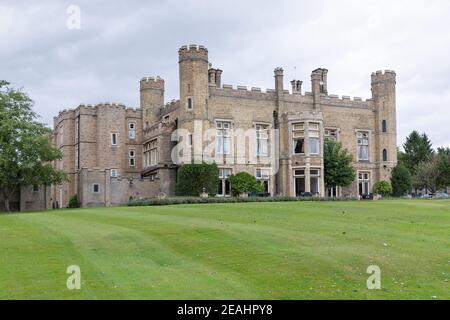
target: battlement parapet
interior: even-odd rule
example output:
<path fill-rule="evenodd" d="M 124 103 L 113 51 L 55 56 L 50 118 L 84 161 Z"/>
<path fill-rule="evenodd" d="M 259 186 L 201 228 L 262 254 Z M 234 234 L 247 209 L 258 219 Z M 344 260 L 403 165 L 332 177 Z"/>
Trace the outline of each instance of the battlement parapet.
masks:
<path fill-rule="evenodd" d="M 170 121 L 168 122 L 159 122 L 153 125 L 144 128 L 143 132 L 144 134 L 144 141 L 147 141 L 163 134 L 171 134 L 176 128 L 176 122 L 174 121 Z"/>
<path fill-rule="evenodd" d="M 180 107 L 180 100 L 177 100 L 173 99 L 173 100 L 167 103 L 163 106 L 161 107 L 160 111 L 160 115 L 163 116 L 168 114 L 174 111 Z"/>
<path fill-rule="evenodd" d="M 391 70 L 385 70 L 384 72 L 381 70 L 379 70 L 371 74 L 371 81 L 373 84 L 376 83 L 386 81 L 395 81 L 396 77 L 396 75 L 395 71 Z"/>
<path fill-rule="evenodd" d="M 179 62 L 185 61 L 188 60 L 202 60 L 207 62 L 208 60 L 208 51 L 206 47 L 202 45 L 192 44 L 188 45 L 185 45 L 181 47 L 180 48 L 178 52 L 179 52 Z"/>
<path fill-rule="evenodd" d="M 323 96 L 321 100 L 321 103 L 325 105 L 334 106 L 350 107 L 363 108 L 370 108 L 372 99 L 366 99 L 365 101 L 360 97 L 353 97 L 353 100 L 350 96 L 346 95 L 343 95 L 340 99 L 339 95 L 333 94 L 328 94 L 330 95 Z"/>
<path fill-rule="evenodd" d="M 145 77 L 141 79 L 140 84 L 140 90 L 150 89 L 159 90 L 164 90 L 164 86 L 165 84 L 164 79 L 163 79 L 159 76 L 151 76 L 149 77 Z"/>

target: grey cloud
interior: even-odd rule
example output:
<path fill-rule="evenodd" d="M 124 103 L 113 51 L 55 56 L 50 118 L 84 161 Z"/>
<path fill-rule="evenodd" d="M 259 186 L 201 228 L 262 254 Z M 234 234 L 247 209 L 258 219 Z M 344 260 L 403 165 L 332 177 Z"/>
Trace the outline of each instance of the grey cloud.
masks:
<path fill-rule="evenodd" d="M 115 1 L 46 1 L 35 2 L 17 1 L 1 1 L 0 6 L 0 78 L 9 80 L 15 87 L 23 87 L 36 102 L 35 108 L 45 122 L 51 124 L 52 118 L 61 109 L 75 106 L 81 103 L 122 102 L 130 106 L 138 106 L 138 81 L 142 76 L 159 75 L 166 79 L 166 100 L 178 97 L 178 75 L 177 50 L 182 44 L 199 43 L 209 47 L 211 63 L 224 70 L 223 83 L 273 88 L 273 68 L 280 65 L 285 69 L 286 83 L 294 77 L 304 81 L 305 90 L 309 90 L 309 76 L 312 69 L 320 66 L 329 68 L 329 91 L 333 93 L 370 98 L 370 73 L 379 69 L 395 69 L 398 77 L 398 144 L 402 143 L 406 135 L 413 129 L 427 132 L 436 146 L 450 145 L 449 122 L 450 93 L 449 89 L 450 55 L 450 3 L 446 1 L 369 1 L 343 0 L 262 2 L 258 1 Z M 70 3 L 81 7 L 82 30 L 66 29 L 67 7 Z"/>

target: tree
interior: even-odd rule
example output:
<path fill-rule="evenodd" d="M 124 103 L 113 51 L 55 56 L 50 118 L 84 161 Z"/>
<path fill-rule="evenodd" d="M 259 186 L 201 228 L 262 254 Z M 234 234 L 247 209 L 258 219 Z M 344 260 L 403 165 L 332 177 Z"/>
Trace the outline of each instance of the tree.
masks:
<path fill-rule="evenodd" d="M 443 148 L 438 148 L 438 153 L 437 151 L 438 159 L 438 165 L 440 173 L 437 183 L 438 188 L 444 188 L 450 185 L 450 148 L 446 148 L 442 147 Z"/>
<path fill-rule="evenodd" d="M 229 179 L 231 186 L 231 190 L 234 196 L 238 196 L 242 194 L 254 192 L 261 192 L 264 190 L 263 186 L 260 181 L 259 181 L 252 175 L 246 172 L 240 172 L 235 175 L 231 175 Z"/>
<path fill-rule="evenodd" d="M 424 188 L 432 192 L 436 192 L 438 188 L 438 183 L 441 173 L 442 173 L 440 168 L 439 157 L 438 155 L 433 155 L 429 161 L 424 161 L 420 163 L 417 167 L 416 174 L 413 179 L 413 186 L 416 188 Z"/>
<path fill-rule="evenodd" d="M 420 134 L 414 129 L 406 139 L 406 141 L 403 145 L 404 153 L 400 153 L 399 161 L 405 165 L 412 175 L 415 174 L 419 163 L 424 162 L 430 160 L 433 153 L 432 144 L 431 142 L 425 133 Z"/>
<path fill-rule="evenodd" d="M 379 181 L 374 184 L 374 189 L 375 193 L 384 196 L 389 195 L 392 191 L 392 189 L 391 184 L 387 181 L 386 181 L 382 180 L 384 181 Z"/>
<path fill-rule="evenodd" d="M 324 178 L 325 186 L 328 188 L 339 186 L 347 186 L 351 184 L 355 178 L 355 172 L 352 165 L 352 156 L 348 154 L 347 150 L 342 148 L 342 144 L 331 140 L 325 140 L 324 149 Z"/>
<path fill-rule="evenodd" d="M 181 196 L 199 196 L 203 191 L 203 190 L 211 196 L 215 196 L 217 194 L 219 181 L 219 170 L 216 163 L 211 164 L 202 163 L 200 164 L 185 164 L 180 167 L 177 172 L 176 195 Z"/>
<path fill-rule="evenodd" d="M 393 195 L 397 197 L 403 196 L 404 195 L 411 190 L 412 186 L 411 177 L 411 175 L 409 171 L 405 166 L 403 163 L 400 162 L 393 168 L 392 173 L 391 182 Z"/>
<path fill-rule="evenodd" d="M 5 81 L 0 81 L 0 190 L 3 194 L 5 203 L 5 210 L 10 211 L 9 200 L 16 191 L 20 190 L 20 186 L 31 185 L 45 185 L 58 184 L 62 182 L 67 178 L 63 171 L 57 170 L 52 166 L 51 162 L 62 158 L 61 152 L 52 145 L 51 138 L 51 130 L 40 123 L 36 121 L 37 116 L 32 110 L 33 102 L 25 92 L 8 87 L 9 83 Z"/>

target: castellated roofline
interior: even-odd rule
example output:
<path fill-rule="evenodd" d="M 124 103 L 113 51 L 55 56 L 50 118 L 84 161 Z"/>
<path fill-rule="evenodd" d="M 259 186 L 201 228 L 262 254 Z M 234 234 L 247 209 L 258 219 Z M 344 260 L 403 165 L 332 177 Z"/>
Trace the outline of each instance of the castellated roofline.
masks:
<path fill-rule="evenodd" d="M 384 70 L 384 73 L 382 70 L 378 70 L 378 71 L 372 73 L 371 76 L 371 82 L 374 83 L 382 81 L 395 81 L 396 77 L 396 75 L 395 71 L 391 70 Z"/>
<path fill-rule="evenodd" d="M 188 60 L 201 60 L 207 62 L 208 62 L 208 51 L 206 47 L 202 45 L 191 44 L 190 46 L 185 45 L 180 48 L 178 52 L 179 54 L 179 62 L 185 61 Z"/>
<path fill-rule="evenodd" d="M 139 112 L 142 110 L 139 108 L 128 107 L 124 104 L 120 103 L 113 103 L 105 102 L 103 103 L 99 103 L 94 105 L 90 104 L 81 104 L 78 106 L 74 108 L 63 109 L 63 110 L 59 112 L 57 117 L 54 117 L 55 119 L 72 114 L 72 115 L 78 111 L 94 111 L 94 112 L 99 108 L 113 108 L 122 109 L 128 112 Z"/>

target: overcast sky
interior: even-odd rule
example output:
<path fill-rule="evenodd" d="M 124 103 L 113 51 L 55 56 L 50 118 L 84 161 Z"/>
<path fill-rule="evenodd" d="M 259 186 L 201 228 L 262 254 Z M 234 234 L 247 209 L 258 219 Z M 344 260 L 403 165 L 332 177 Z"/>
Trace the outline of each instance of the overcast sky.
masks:
<path fill-rule="evenodd" d="M 139 79 L 145 76 L 159 75 L 166 80 L 166 101 L 178 98 L 178 73 L 177 50 L 182 45 L 194 43 L 206 45 L 212 65 L 223 69 L 222 83 L 274 88 L 273 69 L 279 65 L 285 69 L 285 87 L 290 88 L 289 80 L 296 78 L 304 81 L 304 91 L 310 91 L 310 73 L 314 68 L 323 67 L 329 69 L 328 93 L 370 98 L 370 74 L 377 70 L 391 69 L 397 72 L 397 110 L 398 144 L 402 144 L 407 134 L 414 129 L 427 133 L 435 146 L 450 145 L 450 1 L 379 1 L 359 0 L 289 1 L 139 1 L 18 1 L 0 0 L 0 79 L 8 80 L 15 87 L 22 87 L 35 100 L 35 108 L 45 123 L 52 124 L 53 118 L 62 109 L 75 107 L 81 103 L 120 102 L 132 107 L 139 107 Z M 73 4 L 81 9 L 81 29 L 67 28 L 67 8 Z"/>

